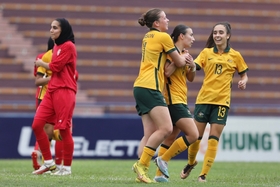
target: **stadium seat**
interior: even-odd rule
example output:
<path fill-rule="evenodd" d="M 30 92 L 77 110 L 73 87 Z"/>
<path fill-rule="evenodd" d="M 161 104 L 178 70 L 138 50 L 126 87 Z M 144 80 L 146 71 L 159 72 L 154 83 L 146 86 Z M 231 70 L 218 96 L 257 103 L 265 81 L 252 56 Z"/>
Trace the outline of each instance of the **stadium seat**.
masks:
<path fill-rule="evenodd" d="M 276 0 L 265 1 L 257 0 L 253 1 L 249 0 L 208 1 L 189 1 L 187 6 L 185 1 L 172 1 L 162 0 L 148 1 L 144 3 L 123 0 L 121 5 L 114 1 L 93 1 L 79 0 L 79 5 L 74 1 L 68 1 L 65 5 L 57 6 L 57 1 L 50 0 L 47 5 L 43 2 L 31 3 L 23 3 L 18 0 L 3 0 L 3 16 L 11 25 L 15 25 L 24 38 L 31 39 L 38 52 L 43 52 L 46 48 L 46 42 L 49 35 L 49 25 L 55 17 L 66 17 L 72 25 L 75 33 L 78 56 L 77 68 L 79 72 L 79 91 L 84 94 L 86 98 L 102 108 L 99 110 L 108 113 L 136 113 L 132 90 L 133 82 L 137 75 L 139 70 L 141 51 L 140 47 L 142 38 L 147 29 L 137 23 L 138 17 L 151 7 L 159 6 L 167 13 L 169 20 L 169 33 L 178 24 L 185 24 L 192 27 L 196 41 L 189 51 L 195 58 L 204 46 L 211 29 L 216 22 L 225 20 L 231 23 L 233 30 L 231 41 L 233 47 L 241 52 L 250 69 L 248 73 L 249 79 L 246 91 L 241 91 L 237 89 L 238 75 L 235 75 L 233 85 L 231 113 L 238 115 L 279 115 L 279 106 L 274 105 L 279 102 L 279 91 L 280 69 L 279 60 L 280 55 L 278 51 L 280 39 L 279 34 L 279 21 L 274 18 L 279 17 L 279 10 L 280 2 Z M 0 65 L 4 67 L 0 72 L 1 81 L 0 94 L 5 93 L 11 96 L 14 101 L 18 100 L 14 95 L 23 93 L 23 98 L 28 100 L 34 96 L 34 77 L 24 69 L 25 65 L 18 60 L 10 60 L 15 58 L 8 55 L 9 46 L 5 46 L 0 42 Z M 189 84 L 189 104 L 192 109 L 203 79 L 203 73 L 198 72 L 195 81 Z M 8 89 L 8 85 L 19 85 L 18 91 L 12 87 Z M 17 107 L 21 110 L 25 107 Z M 0 111 L 2 105 L 0 100 Z M 13 72 L 12 75 L 6 72 Z M 25 89 L 22 85 L 26 85 Z"/>

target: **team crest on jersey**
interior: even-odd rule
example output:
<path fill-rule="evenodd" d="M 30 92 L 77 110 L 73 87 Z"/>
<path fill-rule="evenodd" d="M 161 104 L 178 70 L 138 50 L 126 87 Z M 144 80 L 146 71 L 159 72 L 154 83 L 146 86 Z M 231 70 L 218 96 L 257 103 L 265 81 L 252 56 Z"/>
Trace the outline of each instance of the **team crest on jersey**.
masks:
<path fill-rule="evenodd" d="M 234 61 L 231 59 L 226 60 L 230 63 L 232 63 Z"/>
<path fill-rule="evenodd" d="M 59 55 L 61 51 L 61 50 L 60 48 L 57 52 L 57 56 L 59 56 Z"/>

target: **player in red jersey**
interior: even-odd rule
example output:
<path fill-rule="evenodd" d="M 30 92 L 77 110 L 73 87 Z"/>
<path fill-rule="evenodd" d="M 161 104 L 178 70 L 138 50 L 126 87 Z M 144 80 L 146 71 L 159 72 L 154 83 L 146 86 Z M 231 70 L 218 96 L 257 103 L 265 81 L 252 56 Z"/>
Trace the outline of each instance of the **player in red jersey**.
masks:
<path fill-rule="evenodd" d="M 76 61 L 77 56 L 73 31 L 71 26 L 67 20 L 63 18 L 59 18 L 52 21 L 50 31 L 52 39 L 55 41 L 51 63 L 46 63 L 39 59 L 35 62 L 35 66 L 41 66 L 52 71 L 52 77 L 48 85 L 47 93 L 38 108 L 32 124 L 32 128 L 44 158 L 44 164 L 39 169 L 34 171 L 33 174 L 42 174 L 48 171 L 56 170 L 56 165 L 52 158 L 51 152 L 49 148 L 49 144 L 48 137 L 44 131 L 45 124 L 49 121 L 55 121 L 55 124 L 63 140 L 63 158 L 64 166 L 58 171 L 52 174 L 57 175 L 70 175 L 74 148 L 74 144 L 71 132 L 71 123 L 76 100 L 77 84 L 75 79 Z"/>

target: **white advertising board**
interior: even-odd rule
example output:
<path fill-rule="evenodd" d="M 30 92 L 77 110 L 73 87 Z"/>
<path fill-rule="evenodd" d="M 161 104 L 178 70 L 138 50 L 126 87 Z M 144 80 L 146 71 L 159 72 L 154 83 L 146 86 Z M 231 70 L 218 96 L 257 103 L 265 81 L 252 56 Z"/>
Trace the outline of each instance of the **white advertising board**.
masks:
<path fill-rule="evenodd" d="M 218 152 L 216 157 L 216 161 L 239 161 L 266 162 L 275 162 L 280 161 L 280 117 L 228 117 L 227 123 L 221 136 L 219 141 L 219 145 Z M 203 138 L 201 143 L 199 152 L 197 156 L 197 160 L 203 160 L 204 154 L 207 148 L 207 142 L 209 133 L 210 125 L 208 124 Z"/>

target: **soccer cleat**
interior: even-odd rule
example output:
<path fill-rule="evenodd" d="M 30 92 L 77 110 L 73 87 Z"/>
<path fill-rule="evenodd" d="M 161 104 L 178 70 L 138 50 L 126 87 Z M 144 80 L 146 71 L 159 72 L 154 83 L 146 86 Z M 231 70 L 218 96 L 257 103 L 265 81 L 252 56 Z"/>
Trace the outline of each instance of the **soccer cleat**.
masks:
<path fill-rule="evenodd" d="M 157 166 L 162 173 L 166 178 L 169 178 L 168 167 L 167 162 L 161 159 L 161 157 L 156 157 L 154 161 Z"/>
<path fill-rule="evenodd" d="M 148 183 L 152 183 L 156 182 L 154 181 L 153 180 L 149 178 L 148 173 L 148 167 L 145 166 L 141 164 L 137 161 L 138 162 L 134 163 L 132 168 L 133 170 L 137 175 L 137 180 L 138 178 L 141 182 Z"/>
<path fill-rule="evenodd" d="M 38 170 L 41 166 L 40 163 L 40 159 L 42 156 L 40 152 L 41 151 L 35 150 L 34 150 L 31 155 L 33 166 L 34 170 Z"/>
<path fill-rule="evenodd" d="M 195 161 L 195 163 L 193 165 L 187 164 L 183 170 L 182 170 L 180 175 L 181 179 L 184 179 L 188 177 L 192 170 L 197 165 L 197 161 Z"/>
<path fill-rule="evenodd" d="M 45 173 L 49 171 L 52 171 L 56 169 L 56 166 L 54 162 L 50 163 L 52 164 L 46 164 L 46 163 L 43 165 L 38 169 L 32 172 L 32 174 L 36 175 L 40 175 Z"/>
<path fill-rule="evenodd" d="M 68 170 L 64 168 L 61 169 L 53 173 L 51 173 L 51 175 L 62 176 L 67 175 L 71 175 L 71 170 Z"/>
<path fill-rule="evenodd" d="M 204 175 L 202 175 L 198 177 L 198 182 L 206 182 L 206 176 Z"/>
<path fill-rule="evenodd" d="M 169 182 L 167 178 L 163 175 L 161 176 L 156 176 L 154 177 L 154 181 L 162 183 L 163 182 Z"/>
<path fill-rule="evenodd" d="M 135 182 L 140 183 L 142 182 L 140 179 L 136 178 L 135 177 Z"/>

